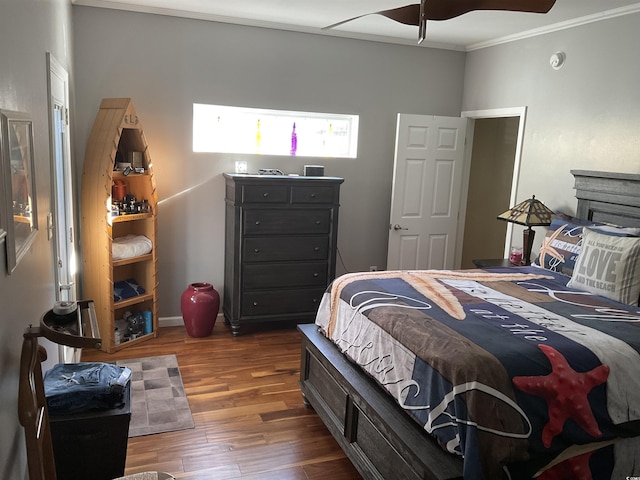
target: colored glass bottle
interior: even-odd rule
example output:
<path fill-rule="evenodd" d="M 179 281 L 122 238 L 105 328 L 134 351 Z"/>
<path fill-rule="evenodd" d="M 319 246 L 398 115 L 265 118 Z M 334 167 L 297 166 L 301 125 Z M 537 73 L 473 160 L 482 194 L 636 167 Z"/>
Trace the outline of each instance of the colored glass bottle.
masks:
<path fill-rule="evenodd" d="M 261 140 L 261 135 L 260 124 L 260 120 L 258 120 L 257 123 L 256 138 L 255 136 L 256 146 L 256 153 L 260 154 Z"/>
<path fill-rule="evenodd" d="M 291 150 L 290 152 L 291 156 L 295 156 L 297 152 L 297 137 L 296 128 L 296 124 L 294 121 L 291 137 Z"/>

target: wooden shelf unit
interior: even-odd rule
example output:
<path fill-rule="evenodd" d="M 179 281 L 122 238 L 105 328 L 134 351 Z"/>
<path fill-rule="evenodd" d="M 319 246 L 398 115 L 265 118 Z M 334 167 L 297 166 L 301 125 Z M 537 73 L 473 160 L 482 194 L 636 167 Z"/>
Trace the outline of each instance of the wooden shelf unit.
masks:
<path fill-rule="evenodd" d="M 83 166 L 81 208 L 82 217 L 83 293 L 84 298 L 93 300 L 102 339 L 102 350 L 109 353 L 157 336 L 158 325 L 157 308 L 157 196 L 150 154 L 141 122 L 131 100 L 127 98 L 109 98 L 102 101 L 89 138 Z M 114 333 L 117 319 L 121 319 L 125 311 L 140 312 L 146 310 L 152 311 L 153 323 L 152 333 L 116 345 Z M 117 179 L 126 182 L 127 194 L 133 194 L 137 201 L 147 200 L 152 212 L 112 216 L 106 207 L 110 203 L 113 182 Z M 112 239 L 130 234 L 143 235 L 152 241 L 152 253 L 120 260 L 112 260 Z M 118 152 L 125 158 L 128 152 L 142 152 L 144 173 L 131 173 L 127 175 L 114 169 Z M 144 294 L 114 303 L 114 282 L 134 278 L 145 290 Z"/>

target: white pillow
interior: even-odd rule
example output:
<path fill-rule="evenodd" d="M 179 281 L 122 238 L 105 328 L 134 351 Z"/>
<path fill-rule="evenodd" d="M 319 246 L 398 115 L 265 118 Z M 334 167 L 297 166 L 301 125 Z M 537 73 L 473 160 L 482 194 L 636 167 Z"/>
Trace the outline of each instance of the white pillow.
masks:
<path fill-rule="evenodd" d="M 583 231 L 582 249 L 576 261 L 571 280 L 566 284 L 570 287 L 587 291 L 599 295 L 630 305 L 637 306 L 640 293 L 640 237 L 620 237 L 601 234 L 585 227 Z"/>

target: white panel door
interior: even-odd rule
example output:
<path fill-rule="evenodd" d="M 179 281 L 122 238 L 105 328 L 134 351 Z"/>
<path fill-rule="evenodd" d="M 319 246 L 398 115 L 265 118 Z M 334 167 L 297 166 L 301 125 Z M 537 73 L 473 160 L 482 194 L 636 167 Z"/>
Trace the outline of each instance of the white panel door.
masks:
<path fill-rule="evenodd" d="M 396 144 L 389 233 L 387 270 L 433 269 L 454 268 L 455 251 L 463 173 L 465 139 L 467 120 L 462 118 L 399 114 L 397 122 Z"/>
<path fill-rule="evenodd" d="M 52 55 L 48 54 L 47 58 L 49 70 L 48 80 L 49 84 L 50 131 L 53 201 L 53 217 L 50 221 L 50 230 L 54 238 L 54 270 L 57 283 L 56 300 L 65 301 L 76 301 L 75 269 L 76 257 L 74 231 L 73 192 L 73 181 L 70 148 L 70 135 L 68 121 L 69 98 L 68 79 L 68 73 L 55 59 Z"/>
<path fill-rule="evenodd" d="M 53 239 L 54 250 L 53 254 L 56 285 L 56 301 L 75 301 L 77 297 L 75 280 L 76 270 L 76 256 L 74 231 L 73 190 L 73 180 L 70 147 L 71 143 L 68 120 L 69 98 L 69 80 L 67 72 L 50 53 L 47 54 L 51 158 L 51 176 L 53 196 L 52 212 L 48 217 L 48 232 L 50 239 Z M 78 362 L 81 357 L 81 349 L 59 346 L 59 361 L 63 363 Z"/>

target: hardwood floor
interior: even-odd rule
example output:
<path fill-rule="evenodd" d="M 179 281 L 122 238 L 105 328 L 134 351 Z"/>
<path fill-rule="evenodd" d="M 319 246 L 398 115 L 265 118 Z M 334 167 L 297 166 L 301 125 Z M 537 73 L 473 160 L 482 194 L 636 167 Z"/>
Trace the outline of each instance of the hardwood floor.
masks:
<path fill-rule="evenodd" d="M 195 423 L 194 429 L 131 438 L 128 443 L 126 474 L 149 470 L 167 471 L 180 479 L 198 480 L 213 479 L 309 480 L 329 478 L 333 480 L 357 479 L 361 477 L 312 409 L 304 406 L 298 385 L 300 358 L 300 335 L 295 329 L 250 331 L 238 337 L 232 337 L 229 327 L 219 320 L 211 337 L 190 338 L 183 327 L 167 327 L 159 329 L 159 337 L 112 354 L 87 350 L 83 352 L 82 361 L 109 361 L 175 353 Z"/>

